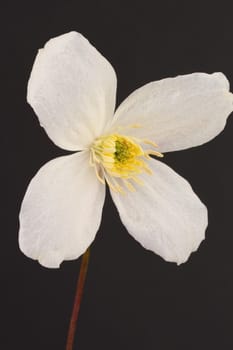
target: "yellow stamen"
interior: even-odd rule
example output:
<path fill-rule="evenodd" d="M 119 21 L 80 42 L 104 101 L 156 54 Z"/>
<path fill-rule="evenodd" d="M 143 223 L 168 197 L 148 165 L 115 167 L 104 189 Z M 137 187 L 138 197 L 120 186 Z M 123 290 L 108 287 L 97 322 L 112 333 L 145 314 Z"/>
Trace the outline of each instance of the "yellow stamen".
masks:
<path fill-rule="evenodd" d="M 154 147 L 158 147 L 158 145 L 152 141 L 145 139 L 141 141 L 145 144 L 148 144 L 154 146 Z"/>
<path fill-rule="evenodd" d="M 131 178 L 133 179 L 132 180 L 139 185 L 143 186 L 144 184 L 144 182 L 137 177 L 135 176 Z"/>
<path fill-rule="evenodd" d="M 165 156 L 161 153 L 153 150 L 148 149 L 150 150 L 146 150 L 145 154 L 146 152 L 147 155 L 151 155 L 149 154 L 154 155 L 158 157 L 163 157 Z"/>
<path fill-rule="evenodd" d="M 135 188 L 129 181 L 125 180 L 124 179 L 124 183 L 126 187 L 127 187 L 129 191 L 134 192 L 136 191 Z"/>
<path fill-rule="evenodd" d="M 118 132 L 122 132 L 120 131 L 130 129 L 133 128 L 142 128 L 142 125 L 138 123 L 134 123 L 136 124 L 132 124 L 123 126 L 117 126 L 116 129 Z"/>
<path fill-rule="evenodd" d="M 95 172 L 98 180 L 103 184 L 105 184 L 105 182 L 104 178 L 101 177 L 98 170 L 96 164 L 95 166 Z"/>
<path fill-rule="evenodd" d="M 116 192 L 124 194 L 124 190 L 119 184 L 118 179 L 122 179 L 124 186 L 131 192 L 135 191 L 135 187 L 131 184 L 130 180 L 134 181 L 136 184 L 143 185 L 143 182 L 137 177 L 143 173 L 151 175 L 152 171 L 145 160 L 150 159 L 150 155 L 154 155 L 158 157 L 164 156 L 158 151 L 151 149 L 144 150 L 142 144 L 149 144 L 155 147 L 159 147 L 153 141 L 141 139 L 116 133 L 108 135 L 104 135 L 96 139 L 92 145 L 90 151 L 90 165 L 94 167 L 98 180 L 102 183 L 106 181 L 111 189 Z M 130 127 L 140 127 L 137 123 Z"/>

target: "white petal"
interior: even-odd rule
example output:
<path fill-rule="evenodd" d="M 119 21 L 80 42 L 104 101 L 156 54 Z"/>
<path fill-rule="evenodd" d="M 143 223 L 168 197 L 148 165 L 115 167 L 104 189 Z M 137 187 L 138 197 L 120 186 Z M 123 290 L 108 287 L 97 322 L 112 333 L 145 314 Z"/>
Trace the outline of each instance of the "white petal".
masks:
<path fill-rule="evenodd" d="M 105 187 L 96 178 L 93 170 L 88 163 L 88 152 L 81 152 L 75 154 L 54 159 L 43 166 L 34 177 L 29 185 L 22 204 L 20 215 L 19 245 L 24 254 L 31 258 L 39 261 L 41 265 L 53 268 L 59 267 L 60 263 L 64 260 L 68 260 L 78 258 L 88 247 L 94 239 L 100 224 L 105 194 Z"/>
<path fill-rule="evenodd" d="M 221 73 L 208 74 L 202 73 L 193 73 L 193 74 L 164 79 L 156 82 L 152 82 L 138 89 L 129 96 L 119 107 L 116 112 L 115 118 L 116 118 L 115 126 L 124 125 L 128 125 L 138 123 L 142 125 L 142 128 L 131 130 L 135 136 L 147 138 L 151 139 L 159 145 L 159 152 L 165 152 L 179 150 L 200 145 L 212 139 L 223 130 L 228 116 L 233 111 L 233 96 L 229 91 L 229 84 L 225 76 Z M 131 129 L 127 129 L 128 134 Z"/>
<path fill-rule="evenodd" d="M 191 253 L 196 250 L 205 236 L 205 230 L 208 222 L 207 215 L 207 209 L 198 198 L 187 181 L 163 163 L 156 160 L 151 160 L 150 165 L 154 172 L 153 175 L 144 175 L 145 186 L 137 186 L 137 192 L 130 192 L 125 195 L 118 194 L 111 192 L 112 197 L 118 209 L 122 221 L 131 235 L 147 249 L 151 250 L 162 257 L 167 261 L 174 262 L 178 264 L 185 262 Z"/>
<path fill-rule="evenodd" d="M 48 41 L 44 48 L 40 50 L 37 56 L 33 67 L 28 85 L 28 94 L 27 98 L 29 103 L 33 108 L 45 130 L 54 143 L 63 148 L 69 150 L 76 150 L 83 149 L 89 145 L 93 140 L 97 136 L 101 133 L 108 121 L 112 118 L 115 106 L 116 84 L 116 75 L 110 63 L 80 34 L 76 32 L 71 32 L 52 39 Z"/>

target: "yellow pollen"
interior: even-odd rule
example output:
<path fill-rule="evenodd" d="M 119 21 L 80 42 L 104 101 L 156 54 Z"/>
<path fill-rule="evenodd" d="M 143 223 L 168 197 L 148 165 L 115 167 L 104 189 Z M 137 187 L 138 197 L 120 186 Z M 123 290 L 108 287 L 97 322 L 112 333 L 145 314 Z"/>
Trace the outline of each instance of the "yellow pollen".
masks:
<path fill-rule="evenodd" d="M 114 133 L 115 134 L 105 135 L 96 139 L 92 145 L 90 151 L 90 165 L 94 167 L 98 180 L 102 183 L 107 182 L 110 188 L 114 191 L 124 194 L 124 187 L 132 192 L 136 190 L 135 189 L 132 182 L 142 185 L 144 183 L 137 176 L 144 173 L 152 174 L 152 171 L 149 167 L 146 161 L 150 158 L 150 155 L 155 155 L 159 157 L 164 156 L 158 151 L 151 149 L 143 149 L 143 144 L 158 147 L 155 143 L 149 140 L 143 140 L 132 137 Z"/>

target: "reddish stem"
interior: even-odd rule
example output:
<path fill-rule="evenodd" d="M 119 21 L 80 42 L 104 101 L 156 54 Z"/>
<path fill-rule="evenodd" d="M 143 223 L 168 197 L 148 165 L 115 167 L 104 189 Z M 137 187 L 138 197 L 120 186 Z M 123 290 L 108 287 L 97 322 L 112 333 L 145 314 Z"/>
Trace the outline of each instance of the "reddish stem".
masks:
<path fill-rule="evenodd" d="M 88 248 L 86 252 L 83 255 L 78 279 L 77 284 L 75 297 L 74 302 L 71 319 L 70 320 L 66 346 L 66 350 L 73 350 L 74 336 L 75 336 L 76 326 L 78 318 L 81 302 L 86 278 L 89 260 L 90 254 L 90 249 Z"/>

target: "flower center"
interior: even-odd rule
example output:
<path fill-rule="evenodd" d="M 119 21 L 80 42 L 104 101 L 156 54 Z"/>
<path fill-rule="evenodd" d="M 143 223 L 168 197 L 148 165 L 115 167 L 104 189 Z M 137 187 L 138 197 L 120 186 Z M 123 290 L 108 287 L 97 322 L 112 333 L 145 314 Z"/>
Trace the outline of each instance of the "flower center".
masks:
<path fill-rule="evenodd" d="M 131 191 L 135 191 L 132 181 L 142 185 L 142 181 L 137 176 L 144 172 L 149 174 L 153 174 L 146 161 L 150 158 L 151 154 L 161 157 L 164 155 L 154 150 L 149 149 L 145 150 L 143 149 L 142 145 L 150 144 L 154 147 L 158 147 L 156 144 L 148 140 L 142 140 L 132 137 L 114 133 L 115 134 L 105 135 L 100 137 L 95 140 L 91 147 L 91 156 L 90 161 L 91 165 L 95 167 L 96 174 L 99 180 L 103 183 L 106 181 L 112 190 L 123 193 L 124 192 L 123 188 L 125 187 Z"/>

